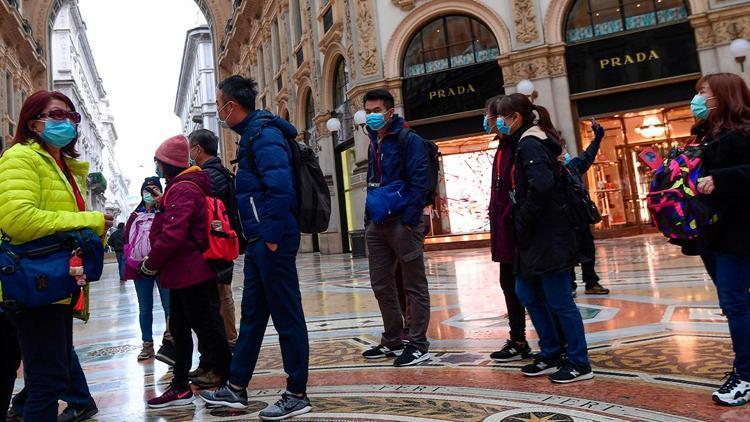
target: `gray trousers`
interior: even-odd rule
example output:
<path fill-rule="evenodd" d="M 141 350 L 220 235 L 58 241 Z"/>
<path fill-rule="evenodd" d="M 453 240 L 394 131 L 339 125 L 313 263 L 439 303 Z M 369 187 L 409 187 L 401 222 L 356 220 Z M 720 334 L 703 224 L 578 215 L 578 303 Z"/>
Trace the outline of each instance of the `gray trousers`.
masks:
<path fill-rule="evenodd" d="M 380 224 L 370 223 L 366 229 L 366 238 L 369 251 L 369 268 L 372 288 L 379 305 L 384 325 L 381 344 L 390 348 L 401 347 L 401 334 L 404 327 L 404 322 L 399 303 L 394 275 L 396 264 L 400 264 L 403 276 L 403 284 L 409 303 L 411 344 L 425 354 L 430 347 L 426 337 L 430 316 L 430 297 L 425 272 L 423 239 L 424 221 L 412 231 L 402 225 L 398 217 Z"/>

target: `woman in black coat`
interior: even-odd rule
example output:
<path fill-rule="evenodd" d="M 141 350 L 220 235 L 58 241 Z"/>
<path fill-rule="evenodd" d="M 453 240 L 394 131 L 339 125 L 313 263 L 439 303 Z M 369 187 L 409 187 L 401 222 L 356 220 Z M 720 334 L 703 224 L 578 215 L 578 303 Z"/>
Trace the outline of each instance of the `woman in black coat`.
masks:
<path fill-rule="evenodd" d="M 499 131 L 517 144 L 514 175 L 515 187 L 512 197 L 514 204 L 514 224 L 518 250 L 516 292 L 529 313 L 539 337 L 540 352 L 533 363 L 522 368 L 522 372 L 529 377 L 550 374 L 552 382 L 567 383 L 593 378 L 593 374 L 589 362 L 582 318 L 572 298 L 570 270 L 576 263 L 577 249 L 574 229 L 563 208 L 565 198 L 562 182 L 562 166 L 558 159 L 562 151 L 559 132 L 553 126 L 547 109 L 533 104 L 525 95 L 513 94 L 503 98 L 498 105 Z M 567 361 L 562 360 L 561 342 L 555 326 L 554 317 L 559 320 L 562 331 L 568 342 Z"/>
<path fill-rule="evenodd" d="M 698 93 L 690 104 L 698 125 L 706 135 L 701 142 L 706 147 L 704 164 L 709 176 L 699 179 L 698 192 L 710 197 L 718 212 L 719 219 L 716 227 L 711 229 L 704 239 L 704 261 L 713 265 L 713 269 L 707 264 L 707 270 L 716 272 L 712 275 L 716 284 L 720 305 L 728 320 L 735 356 L 734 369 L 722 387 L 713 394 L 714 402 L 726 405 L 741 405 L 750 400 L 750 189 L 750 91 L 744 81 L 736 74 L 714 74 L 704 76 L 697 84 Z"/>

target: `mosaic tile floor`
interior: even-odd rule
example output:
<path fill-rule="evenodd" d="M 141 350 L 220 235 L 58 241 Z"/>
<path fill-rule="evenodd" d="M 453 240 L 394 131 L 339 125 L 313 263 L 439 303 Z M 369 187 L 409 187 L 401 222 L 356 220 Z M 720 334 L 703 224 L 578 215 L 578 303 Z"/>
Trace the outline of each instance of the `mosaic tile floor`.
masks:
<path fill-rule="evenodd" d="M 624 421 L 750 420 L 750 408 L 724 408 L 714 405 L 709 396 L 731 365 L 732 352 L 726 322 L 718 309 L 714 287 L 697 259 L 684 256 L 658 236 L 605 240 L 598 243 L 598 269 L 604 285 L 613 291 L 609 296 L 585 296 L 580 288 L 577 302 L 583 315 L 596 379 L 559 387 L 544 379 L 527 379 L 518 372 L 523 363 L 496 364 L 487 355 L 501 346 L 508 334 L 506 311 L 498 279 L 498 266 L 490 262 L 488 250 L 428 252 L 427 267 L 432 297 L 432 313 L 429 334 L 434 359 L 420 367 L 395 369 L 388 361 L 364 362 L 359 353 L 379 340 L 381 321 L 370 287 L 366 260 L 341 256 L 300 255 L 298 263 L 311 343 L 310 395 L 315 410 L 298 421 Z M 136 295 L 131 283 L 120 284 L 116 277 L 114 265 L 107 265 L 108 278 L 92 286 L 92 321 L 74 327 L 77 350 L 100 410 L 98 421 L 255 420 L 258 411 L 276 399 L 285 383 L 277 337 L 270 325 L 257 371 L 250 386 L 251 403 L 245 410 L 207 409 L 201 403 L 189 408 L 154 411 L 145 409 L 145 400 L 165 388 L 171 377 L 168 367 L 156 361 L 137 362 L 139 338 Z M 164 331 L 164 319 L 156 299 L 154 333 Z M 237 268 L 234 290 L 238 304 L 241 292 L 241 268 Z"/>

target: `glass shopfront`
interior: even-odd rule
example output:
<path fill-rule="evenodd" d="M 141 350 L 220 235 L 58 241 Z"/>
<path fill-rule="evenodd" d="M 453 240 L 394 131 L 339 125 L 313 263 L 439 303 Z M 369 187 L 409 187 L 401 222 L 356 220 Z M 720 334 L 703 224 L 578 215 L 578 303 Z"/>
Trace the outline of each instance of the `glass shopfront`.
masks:
<path fill-rule="evenodd" d="M 493 34 L 481 21 L 468 16 L 450 15 L 440 17 L 428 23 L 414 34 L 407 47 L 403 62 L 402 94 L 404 101 L 404 116 L 410 126 L 426 139 L 436 142 L 441 154 L 441 168 L 437 199 L 430 209 L 431 217 L 428 243 L 450 243 L 456 241 L 488 239 L 489 228 L 488 211 L 492 166 L 495 150 L 489 146 L 492 136 L 483 135 L 482 118 L 487 99 L 504 92 L 502 72 L 497 63 L 499 52 L 498 44 Z"/>
<path fill-rule="evenodd" d="M 646 203 L 646 198 L 652 178 L 651 169 L 642 162 L 638 155 L 646 148 L 651 148 L 663 157 L 671 149 L 690 140 L 690 130 L 694 121 L 688 104 L 666 108 L 659 108 L 619 113 L 597 117 L 597 121 L 605 128 L 605 135 L 599 152 L 594 163 L 586 176 L 591 195 L 597 204 L 602 214 L 602 222 L 596 227 L 601 230 L 606 230 L 651 223 Z M 593 138 L 590 119 L 582 119 L 579 123 L 580 134 L 583 148 L 587 148 Z"/>

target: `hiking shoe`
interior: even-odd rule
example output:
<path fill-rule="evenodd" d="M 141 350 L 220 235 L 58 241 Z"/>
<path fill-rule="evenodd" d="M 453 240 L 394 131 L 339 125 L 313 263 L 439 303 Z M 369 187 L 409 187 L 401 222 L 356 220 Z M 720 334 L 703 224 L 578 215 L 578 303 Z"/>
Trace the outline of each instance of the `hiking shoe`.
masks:
<path fill-rule="evenodd" d="M 497 362 L 507 362 L 520 360 L 529 358 L 531 355 L 531 349 L 526 341 L 523 346 L 519 346 L 515 341 L 507 340 L 504 346 L 500 351 L 494 352 L 490 355 L 490 358 Z"/>
<path fill-rule="evenodd" d="M 388 357 L 397 357 L 401 355 L 404 349 L 403 345 L 399 348 L 392 349 L 382 345 L 378 345 L 362 353 L 362 356 L 366 359 L 380 359 Z"/>
<path fill-rule="evenodd" d="M 162 395 L 147 401 L 149 408 L 161 408 L 192 405 L 194 401 L 194 395 L 192 391 L 189 387 L 183 388 L 178 388 L 170 384 L 169 388 Z"/>
<path fill-rule="evenodd" d="M 567 362 L 556 372 L 550 375 L 550 380 L 555 383 L 563 384 L 592 379 L 594 375 L 590 365 L 583 367 L 571 364 L 572 363 Z"/>
<path fill-rule="evenodd" d="M 140 361 L 147 360 L 152 358 L 155 356 L 154 343 L 152 342 L 144 342 L 140 353 L 137 357 L 137 360 Z"/>
<path fill-rule="evenodd" d="M 561 358 L 545 358 L 539 355 L 535 355 L 533 363 L 524 366 L 521 370 L 523 374 L 530 377 L 534 377 L 557 372 L 562 363 Z"/>
<path fill-rule="evenodd" d="M 170 366 L 174 366 L 175 363 L 176 351 L 173 343 L 169 342 L 164 342 L 158 351 L 155 356 L 156 360 L 160 361 Z"/>
<path fill-rule="evenodd" d="M 260 420 L 271 421 L 275 421 L 282 420 L 310 412 L 312 409 L 309 398 L 305 395 L 304 397 L 298 397 L 288 392 L 284 392 L 281 399 L 276 402 L 275 404 L 268 407 L 259 413 Z"/>
<path fill-rule="evenodd" d="M 726 382 L 716 391 L 712 395 L 713 400 L 718 404 L 730 406 L 738 406 L 746 404 L 750 398 L 750 383 L 747 382 L 740 379 L 736 372 L 734 371 L 726 373 L 725 378 L 727 378 Z"/>
<path fill-rule="evenodd" d="M 610 290 L 598 284 L 596 284 L 589 288 L 587 287 L 585 290 L 585 294 L 590 295 L 606 295 L 610 293 Z"/>
<path fill-rule="evenodd" d="M 205 368 L 203 368 L 199 366 L 195 370 L 188 372 L 188 376 L 191 381 L 195 378 L 200 377 L 206 374 L 209 370 Z"/>
<path fill-rule="evenodd" d="M 98 413 L 98 409 L 96 404 L 92 397 L 89 404 L 84 407 L 77 407 L 72 405 L 68 405 L 64 411 L 57 418 L 57 422 L 78 422 L 86 420 L 91 418 Z"/>
<path fill-rule="evenodd" d="M 217 387 L 221 385 L 225 379 L 225 377 L 216 373 L 216 372 L 210 370 L 205 372 L 201 375 L 197 377 L 191 379 L 192 384 L 196 386 L 201 389 L 206 389 L 213 388 Z"/>
<path fill-rule="evenodd" d="M 394 362 L 394 367 L 399 367 L 412 366 L 428 360 L 431 358 L 430 354 L 427 352 L 423 352 L 419 350 L 415 347 L 410 344 L 406 346 L 403 352 Z"/>
<path fill-rule="evenodd" d="M 224 406 L 239 409 L 243 409 L 247 406 L 248 402 L 246 389 L 235 389 L 228 384 L 230 383 L 226 383 L 215 391 L 209 391 L 207 390 L 199 392 L 200 397 L 205 401 L 208 406 Z"/>

